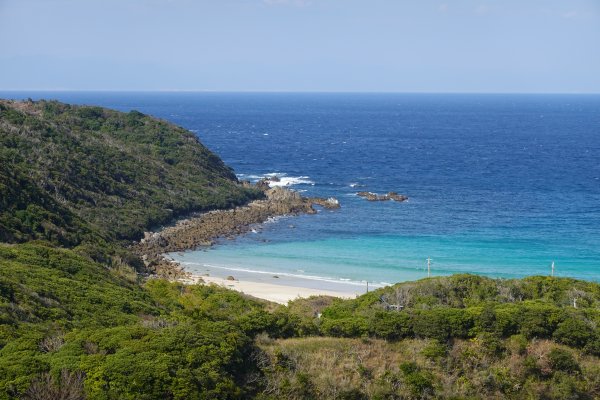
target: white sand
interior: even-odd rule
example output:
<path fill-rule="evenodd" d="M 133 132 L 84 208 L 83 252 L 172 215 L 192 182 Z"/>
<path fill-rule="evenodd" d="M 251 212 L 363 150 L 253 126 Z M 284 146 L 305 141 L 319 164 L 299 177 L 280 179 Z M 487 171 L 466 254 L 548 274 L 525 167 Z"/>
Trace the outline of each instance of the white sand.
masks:
<path fill-rule="evenodd" d="M 362 289 L 358 288 L 355 289 L 350 287 L 345 291 L 341 291 L 324 289 L 306 288 L 282 284 L 278 284 L 274 278 L 274 283 L 260 282 L 255 282 L 247 280 L 228 280 L 220 277 L 208 276 L 192 275 L 192 279 L 188 283 L 196 283 L 201 279 L 207 284 L 214 284 L 226 288 L 234 290 L 259 298 L 282 304 L 286 304 L 291 300 L 318 295 L 325 295 L 343 298 L 353 298 L 357 295 L 361 294 Z"/>

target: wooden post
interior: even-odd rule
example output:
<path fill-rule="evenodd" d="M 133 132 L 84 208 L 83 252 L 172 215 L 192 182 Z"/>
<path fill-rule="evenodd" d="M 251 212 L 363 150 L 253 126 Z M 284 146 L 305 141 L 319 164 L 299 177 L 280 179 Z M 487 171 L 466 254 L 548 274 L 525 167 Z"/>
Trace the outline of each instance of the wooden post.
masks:
<path fill-rule="evenodd" d="M 427 259 L 427 270 L 428 278 L 430 277 L 430 273 L 431 259 L 429 256 Z"/>

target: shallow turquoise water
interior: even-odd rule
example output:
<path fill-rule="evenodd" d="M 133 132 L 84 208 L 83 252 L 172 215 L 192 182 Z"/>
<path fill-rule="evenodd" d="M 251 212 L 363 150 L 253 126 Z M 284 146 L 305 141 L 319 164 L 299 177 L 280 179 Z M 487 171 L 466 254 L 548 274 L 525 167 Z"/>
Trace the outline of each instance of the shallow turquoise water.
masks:
<path fill-rule="evenodd" d="M 483 274 L 499 277 L 520 277 L 530 275 L 549 275 L 551 270 L 551 260 L 555 260 L 556 276 L 572 276 L 592 280 L 598 280 L 596 254 L 571 248 L 566 245 L 546 245 L 534 240 L 489 239 L 485 240 L 461 236 L 429 236 L 413 237 L 391 236 L 377 236 L 349 239 L 331 238 L 312 241 L 295 241 L 275 243 L 264 243 L 252 238 L 240 239 L 237 244 L 225 244 L 206 251 L 187 252 L 173 256 L 178 260 L 198 265 L 198 272 L 201 265 L 278 273 L 287 272 L 294 275 L 357 281 L 367 280 L 376 285 L 423 278 L 427 276 L 425 255 L 431 258 L 431 275 L 443 275 L 466 272 Z M 569 258 L 556 257 L 556 248 L 561 248 L 564 254 L 569 254 Z M 273 230 L 291 229 L 283 224 Z M 269 233 L 263 234 L 250 234 L 269 237 Z M 576 252 L 577 258 L 571 255 Z"/>

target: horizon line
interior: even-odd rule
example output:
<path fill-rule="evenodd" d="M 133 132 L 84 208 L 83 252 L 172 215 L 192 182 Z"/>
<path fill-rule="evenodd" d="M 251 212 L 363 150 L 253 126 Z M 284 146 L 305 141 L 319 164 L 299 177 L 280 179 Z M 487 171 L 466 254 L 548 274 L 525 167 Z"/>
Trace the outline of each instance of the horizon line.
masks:
<path fill-rule="evenodd" d="M 250 94 L 356 94 L 456 94 L 454 95 L 465 94 L 498 95 L 600 95 L 600 92 L 580 92 L 576 91 L 554 92 L 548 92 L 534 91 L 528 92 L 508 91 L 504 92 L 484 91 L 355 91 L 317 90 L 313 91 L 303 90 L 219 90 L 197 89 L 68 89 L 62 88 L 58 89 L 4 89 L 0 88 L 0 92 L 46 92 L 101 93 L 213 93 Z"/>

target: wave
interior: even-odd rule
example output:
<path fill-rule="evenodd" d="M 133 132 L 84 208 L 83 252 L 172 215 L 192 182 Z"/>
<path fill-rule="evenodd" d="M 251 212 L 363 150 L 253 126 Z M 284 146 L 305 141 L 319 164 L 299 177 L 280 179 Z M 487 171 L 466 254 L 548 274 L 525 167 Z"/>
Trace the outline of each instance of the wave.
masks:
<path fill-rule="evenodd" d="M 238 267 L 226 266 L 194 262 L 186 262 L 180 261 L 180 265 L 185 265 L 206 268 L 211 268 L 248 273 L 252 274 L 271 275 L 276 274 L 281 277 L 282 276 L 297 279 L 302 279 L 339 284 L 346 284 L 356 286 L 366 286 L 367 281 L 362 281 L 352 280 L 348 278 L 337 278 L 324 276 L 310 275 L 299 273 L 298 274 L 286 272 L 272 271 L 264 271 Z M 369 287 L 377 288 L 390 285 L 389 283 L 383 282 L 376 283 L 369 281 Z"/>
<path fill-rule="evenodd" d="M 286 187 L 298 185 L 309 185 L 314 186 L 315 182 L 311 180 L 309 176 L 289 176 L 285 173 L 279 172 L 272 172 L 261 175 L 255 174 L 237 174 L 238 179 L 245 180 L 249 180 L 252 182 L 256 182 L 262 179 L 267 179 L 278 178 L 278 181 L 269 180 L 269 186 L 272 187 L 281 186 Z"/>
<path fill-rule="evenodd" d="M 366 185 L 365 184 L 355 183 L 357 182 L 353 182 L 349 184 L 349 187 L 353 188 L 360 187 L 366 187 Z"/>
<path fill-rule="evenodd" d="M 274 223 L 282 219 L 284 219 L 288 217 L 287 215 L 281 215 L 277 216 L 272 216 L 267 218 L 262 224 L 267 224 Z"/>
<path fill-rule="evenodd" d="M 305 184 L 312 185 L 314 186 L 316 184 L 310 180 L 308 176 L 300 176 L 298 177 L 279 177 L 279 181 L 270 181 L 268 185 L 272 187 L 281 186 L 289 186 Z"/>

